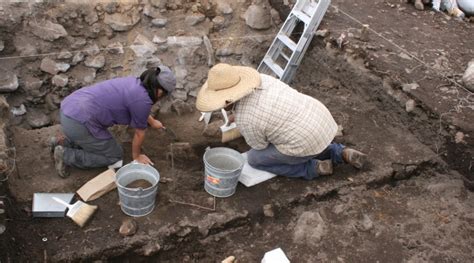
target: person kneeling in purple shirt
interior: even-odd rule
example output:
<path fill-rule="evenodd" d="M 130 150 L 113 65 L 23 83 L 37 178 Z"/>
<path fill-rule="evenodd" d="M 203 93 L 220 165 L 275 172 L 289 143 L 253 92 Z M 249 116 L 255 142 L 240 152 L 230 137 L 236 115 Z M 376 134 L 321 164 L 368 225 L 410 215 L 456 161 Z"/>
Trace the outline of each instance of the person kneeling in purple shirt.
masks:
<path fill-rule="evenodd" d="M 112 79 L 79 89 L 68 96 L 62 101 L 60 109 L 60 121 L 65 138 L 51 137 L 49 143 L 54 153 L 55 167 L 60 177 L 68 177 L 69 173 L 66 168 L 72 166 L 84 169 L 111 165 L 123 159 L 123 150 L 107 129 L 116 124 L 129 126 L 135 129 L 132 145 L 132 156 L 135 161 L 146 164 L 153 164 L 149 157 L 141 153 L 141 147 L 144 140 L 146 128 L 149 126 L 156 129 L 164 128 L 163 124 L 150 115 L 152 105 L 165 96 L 170 94 L 176 87 L 176 77 L 168 67 L 162 65 L 156 68 L 147 70 L 138 78 L 131 76 Z"/>

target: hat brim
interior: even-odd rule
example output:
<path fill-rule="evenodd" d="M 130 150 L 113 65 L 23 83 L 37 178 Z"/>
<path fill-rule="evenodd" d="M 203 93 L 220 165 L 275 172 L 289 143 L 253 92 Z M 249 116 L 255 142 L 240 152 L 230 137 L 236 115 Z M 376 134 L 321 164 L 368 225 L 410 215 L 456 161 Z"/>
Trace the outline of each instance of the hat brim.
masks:
<path fill-rule="evenodd" d="M 240 79 L 239 83 L 232 87 L 227 89 L 216 90 L 212 90 L 208 89 L 208 82 L 206 81 L 199 91 L 196 102 L 196 107 L 199 111 L 204 112 L 209 112 L 218 110 L 225 107 L 228 102 L 235 102 L 239 100 L 249 94 L 255 89 L 261 86 L 261 80 L 259 72 L 254 69 L 250 67 L 238 66 L 232 66 L 233 73 L 239 75 Z"/>

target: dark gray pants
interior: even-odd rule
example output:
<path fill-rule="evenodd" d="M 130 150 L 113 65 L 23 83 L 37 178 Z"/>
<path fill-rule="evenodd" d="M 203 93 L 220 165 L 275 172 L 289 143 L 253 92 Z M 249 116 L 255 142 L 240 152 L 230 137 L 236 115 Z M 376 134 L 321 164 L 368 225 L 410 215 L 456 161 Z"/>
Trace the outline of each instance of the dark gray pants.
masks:
<path fill-rule="evenodd" d="M 94 168 L 107 166 L 123 159 L 123 152 L 122 148 L 115 139 L 98 139 L 92 136 L 86 127 L 79 122 L 66 116 L 60 111 L 60 119 L 63 131 L 66 137 L 63 145 L 65 149 L 63 158 L 66 165 L 73 166 L 80 168 Z"/>

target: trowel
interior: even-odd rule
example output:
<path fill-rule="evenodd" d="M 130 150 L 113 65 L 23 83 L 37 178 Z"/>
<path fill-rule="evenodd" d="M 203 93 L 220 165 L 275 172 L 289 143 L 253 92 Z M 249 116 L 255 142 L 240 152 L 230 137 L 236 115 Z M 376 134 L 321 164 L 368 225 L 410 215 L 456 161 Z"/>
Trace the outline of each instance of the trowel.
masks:
<path fill-rule="evenodd" d="M 174 141 L 179 141 L 179 140 L 176 134 L 171 128 L 164 127 L 162 128 L 169 137 Z"/>

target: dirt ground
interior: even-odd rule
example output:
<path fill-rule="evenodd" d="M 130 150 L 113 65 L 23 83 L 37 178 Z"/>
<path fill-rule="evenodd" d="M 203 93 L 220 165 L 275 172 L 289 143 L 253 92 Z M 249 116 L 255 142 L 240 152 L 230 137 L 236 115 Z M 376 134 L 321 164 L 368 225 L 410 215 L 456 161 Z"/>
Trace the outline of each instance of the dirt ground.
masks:
<path fill-rule="evenodd" d="M 123 237 L 118 232 L 123 220 L 128 218 L 120 209 L 116 190 L 91 203 L 100 207 L 89 224 L 81 230 L 67 218 L 43 219 L 31 217 L 31 199 L 34 192 L 72 192 L 105 169 L 85 170 L 73 169 L 71 178 L 61 179 L 56 174 L 46 140 L 61 128 L 56 123 L 40 129 L 31 129 L 13 119 L 9 134 L 16 151 L 16 168 L 8 180 L 8 196 L 2 199 L 7 205 L 6 232 L 0 235 L 0 262 L 48 261 L 55 262 L 83 261 L 114 262 L 218 262 L 233 254 L 239 262 L 260 262 L 265 252 L 281 247 L 291 262 L 471 262 L 474 257 L 474 193 L 464 188 L 462 177 L 472 174 L 474 126 L 474 106 L 471 94 L 458 84 L 467 64 L 474 56 L 472 37 L 474 31 L 472 22 L 455 20 L 442 14 L 416 10 L 412 5 L 399 1 L 354 1 L 334 0 L 320 27 L 329 31 L 328 37 L 315 37 L 302 62 L 292 86 L 302 92 L 318 99 L 328 107 L 343 131 L 335 140 L 367 153 L 370 158 L 369 165 L 360 172 L 346 165 L 337 166 L 333 176 L 310 181 L 277 177 L 248 189 L 240 183 L 234 196 L 227 198 L 213 198 L 204 191 L 202 156 L 206 147 L 222 146 L 218 139 L 203 136 L 204 123 L 198 122 L 200 113 L 195 111 L 178 115 L 173 112 L 159 113 L 157 118 L 175 131 L 181 142 L 190 142 L 193 151 L 180 155 L 172 151 L 173 140 L 162 131 L 148 131 L 143 151 L 152 159 L 161 176 L 155 210 L 148 216 L 137 218 L 138 230 L 134 236 Z M 256 67 L 272 39 L 262 37 L 257 40 L 235 41 L 237 48 L 247 45 L 255 48 L 242 51 L 245 61 Z M 236 13 L 234 23 L 225 30 L 210 35 L 223 37 L 250 33 Z M 126 155 L 125 161 L 130 162 L 130 132 L 120 128 L 116 134 L 123 143 Z M 224 145 L 242 152 L 249 150 L 244 141 L 240 139 Z M 281 1 L 270 1 L 283 18 L 288 9 Z M 361 25 L 357 21 L 370 26 L 369 40 L 360 38 Z M 205 70 L 195 66 L 192 79 L 205 79 Z M 219 61 L 238 63 L 239 57 L 223 58 Z M 337 41 L 342 33 L 347 36 L 340 49 Z M 254 33 L 263 36 L 274 33 L 275 28 L 266 31 Z M 407 111 L 406 105 L 411 99 L 416 107 Z M 172 62 L 172 56 L 166 53 L 162 57 Z M 20 95 L 11 95 L 10 102 L 14 101 Z M 104 72 L 98 78 L 108 77 Z"/>

